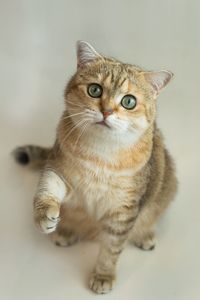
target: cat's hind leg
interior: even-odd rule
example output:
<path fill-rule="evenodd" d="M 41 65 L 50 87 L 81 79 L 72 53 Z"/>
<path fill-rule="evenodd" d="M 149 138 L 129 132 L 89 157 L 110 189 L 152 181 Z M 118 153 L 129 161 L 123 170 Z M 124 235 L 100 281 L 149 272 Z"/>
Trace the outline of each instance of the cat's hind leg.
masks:
<path fill-rule="evenodd" d="M 62 246 L 65 247 L 70 246 L 74 244 L 80 240 L 80 232 L 77 232 L 77 220 L 76 211 L 68 206 L 65 202 L 61 205 L 60 214 L 60 221 L 55 231 L 51 233 L 50 237 L 53 243 L 58 246 Z"/>
<path fill-rule="evenodd" d="M 138 227 L 135 227 L 131 233 L 129 240 L 129 241 L 137 247 L 143 250 L 153 250 L 155 247 L 156 242 L 155 241 L 155 234 L 153 228 L 152 229 L 143 227 L 142 229 Z"/>
<path fill-rule="evenodd" d="M 65 247 L 70 246 L 74 244 L 80 240 L 80 238 L 77 233 L 72 230 L 66 228 L 64 229 L 58 227 L 55 232 L 51 233 L 51 239 L 55 245 Z"/>
<path fill-rule="evenodd" d="M 163 177 L 164 179 L 161 186 L 159 191 L 155 194 L 156 188 L 157 190 L 156 183 L 159 180 L 154 178 L 154 180 L 149 187 L 148 193 L 146 194 L 146 198 L 143 206 L 140 211 L 132 230 L 129 240 L 136 246 L 144 250 L 153 250 L 155 247 L 155 241 L 154 228 L 156 224 L 161 216 L 165 211 L 173 199 L 175 195 L 177 188 L 177 180 L 173 169 L 173 165 L 170 156 L 166 151 L 165 156 L 166 162 L 166 166 L 165 171 Z M 159 172 L 155 175 L 158 176 Z"/>
<path fill-rule="evenodd" d="M 60 221 L 55 231 L 51 233 L 50 237 L 53 242 L 54 243 L 58 246 L 70 246 L 82 240 L 88 240 L 95 239 L 98 234 L 98 231 L 96 225 L 88 217 L 85 213 L 83 209 L 79 207 L 72 207 L 66 203 L 65 202 L 61 204 L 60 215 Z"/>

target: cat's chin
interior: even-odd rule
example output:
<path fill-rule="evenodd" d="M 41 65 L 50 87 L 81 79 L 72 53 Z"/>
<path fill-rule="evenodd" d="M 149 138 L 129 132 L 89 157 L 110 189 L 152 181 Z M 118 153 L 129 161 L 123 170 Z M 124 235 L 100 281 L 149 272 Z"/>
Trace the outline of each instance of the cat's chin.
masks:
<path fill-rule="evenodd" d="M 100 122 L 96 122 L 95 124 L 106 127 L 110 129 L 112 128 L 104 121 L 98 121 Z"/>

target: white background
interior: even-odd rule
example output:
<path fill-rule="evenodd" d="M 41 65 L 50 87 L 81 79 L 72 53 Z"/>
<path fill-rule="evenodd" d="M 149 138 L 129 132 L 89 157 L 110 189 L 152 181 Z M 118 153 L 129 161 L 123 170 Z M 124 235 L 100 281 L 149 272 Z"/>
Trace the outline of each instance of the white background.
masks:
<path fill-rule="evenodd" d="M 105 299 L 172 300 L 200 299 L 200 215 L 199 178 L 200 162 L 199 158 L 200 148 L 199 141 L 200 117 L 199 67 L 200 44 L 199 32 L 200 24 L 200 6 L 198 0 L 143 0 L 137 1 L 87 0 L 81 1 L 53 0 L 0 0 L 0 165 L 0 230 L 1 234 L 0 249 L 0 296 L 2 300 L 95 299 L 96 295 L 89 291 L 87 281 L 94 264 L 98 248 L 94 243 L 82 243 L 67 249 L 58 248 L 49 242 L 48 237 L 37 232 L 32 222 L 32 201 L 38 178 L 38 174 L 16 165 L 9 154 L 14 147 L 28 143 L 44 145 L 51 145 L 54 139 L 56 126 L 63 109 L 63 92 L 65 84 L 76 69 L 75 43 L 79 38 L 89 41 L 102 53 L 113 56 L 126 62 L 138 64 L 148 69 L 159 69 L 166 68 L 174 72 L 175 76 L 173 81 L 160 96 L 158 103 L 158 123 L 165 135 L 167 144 L 176 161 L 179 181 L 179 192 L 164 221 L 160 223 L 158 230 L 158 242 L 155 251 L 147 253 L 130 246 L 122 254 L 118 269 L 118 279 L 115 289 L 110 295 L 101 296 Z"/>

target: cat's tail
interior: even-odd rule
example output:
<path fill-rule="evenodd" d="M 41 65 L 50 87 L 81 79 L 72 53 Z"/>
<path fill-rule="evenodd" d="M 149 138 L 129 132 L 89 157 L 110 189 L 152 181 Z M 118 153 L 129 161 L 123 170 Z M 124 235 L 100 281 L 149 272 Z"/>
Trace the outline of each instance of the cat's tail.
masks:
<path fill-rule="evenodd" d="M 35 169 L 40 169 L 44 166 L 47 159 L 49 155 L 51 149 L 43 147 L 31 145 L 27 145 L 25 146 L 17 147 L 12 153 L 16 161 L 20 164 L 26 166 L 30 166 L 34 168 Z"/>

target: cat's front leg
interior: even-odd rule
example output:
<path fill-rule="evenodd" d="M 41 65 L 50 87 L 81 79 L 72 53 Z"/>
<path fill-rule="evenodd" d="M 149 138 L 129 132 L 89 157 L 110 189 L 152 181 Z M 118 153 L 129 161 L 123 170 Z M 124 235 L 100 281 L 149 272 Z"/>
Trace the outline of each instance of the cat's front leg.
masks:
<path fill-rule="evenodd" d="M 100 250 L 96 265 L 92 274 L 90 281 L 90 288 L 95 292 L 99 294 L 103 294 L 107 293 L 112 290 L 116 277 L 116 266 L 120 253 L 122 252 L 131 230 L 133 226 L 138 213 L 138 204 L 131 204 L 133 205 L 123 207 L 119 210 L 105 217 L 102 222 L 102 231 L 100 237 Z"/>
<path fill-rule="evenodd" d="M 66 195 L 67 189 L 66 185 L 61 177 L 54 171 L 50 169 L 46 169 L 41 176 L 36 194 L 34 200 L 34 219 L 37 226 L 41 231 L 48 234 L 48 233 L 54 232 L 59 221 L 60 207 L 61 203 Z"/>

